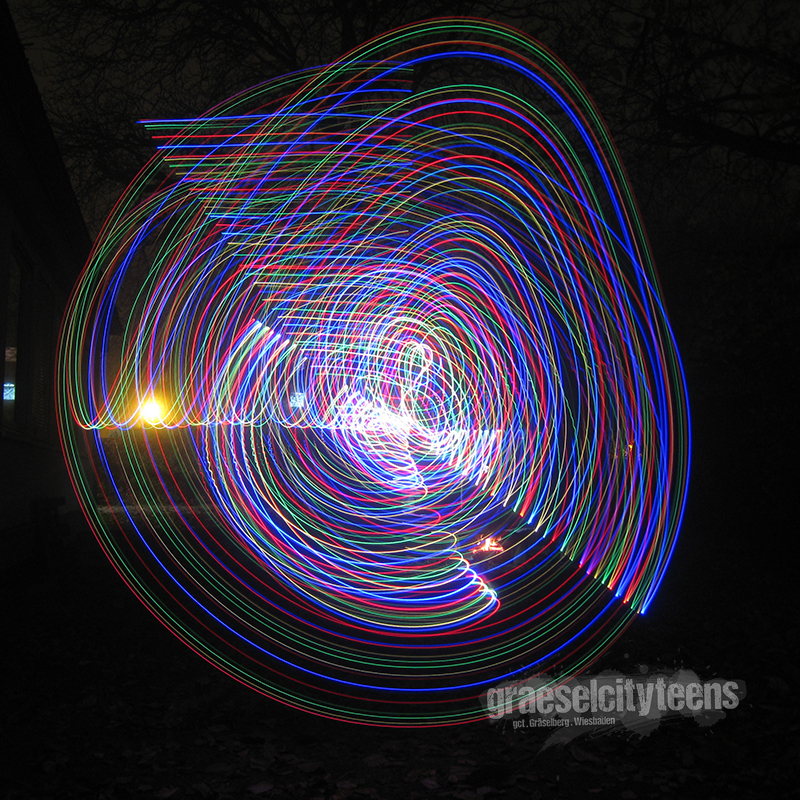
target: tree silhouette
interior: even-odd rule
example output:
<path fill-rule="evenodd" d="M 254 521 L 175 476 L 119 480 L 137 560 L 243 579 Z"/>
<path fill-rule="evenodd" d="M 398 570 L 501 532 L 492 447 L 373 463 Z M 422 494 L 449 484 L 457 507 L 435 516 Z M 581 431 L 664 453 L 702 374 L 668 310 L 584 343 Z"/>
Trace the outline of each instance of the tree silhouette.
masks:
<path fill-rule="evenodd" d="M 251 0 L 232 0 L 223 4 L 210 0 L 87 0 L 78 4 L 40 0 L 14 8 L 24 35 L 42 37 L 47 42 L 48 60 L 41 74 L 49 115 L 92 230 L 96 230 L 108 211 L 110 201 L 126 186 L 154 150 L 138 119 L 195 116 L 230 95 L 271 78 L 330 61 L 378 33 L 425 17 L 449 15 L 519 17 L 513 0 Z"/>

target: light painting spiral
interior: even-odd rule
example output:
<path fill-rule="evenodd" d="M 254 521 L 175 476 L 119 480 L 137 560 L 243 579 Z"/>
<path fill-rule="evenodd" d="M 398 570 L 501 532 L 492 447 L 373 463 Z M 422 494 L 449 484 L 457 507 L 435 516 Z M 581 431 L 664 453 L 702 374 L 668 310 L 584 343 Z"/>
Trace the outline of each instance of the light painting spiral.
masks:
<path fill-rule="evenodd" d="M 506 26 L 474 20 L 444 20 L 409 26 L 370 42 L 335 63 L 260 85 L 195 120 L 147 121 L 159 152 L 126 192 L 103 230 L 71 299 L 60 339 L 59 422 L 65 454 L 82 507 L 106 553 L 133 591 L 185 643 L 225 672 L 270 697 L 320 715 L 372 724 L 416 726 L 460 723 L 480 718 L 485 689 L 515 674 L 574 674 L 591 664 L 652 601 L 671 558 L 684 507 L 688 472 L 688 405 L 682 371 L 630 187 L 603 122 L 571 74 L 547 49 Z"/>

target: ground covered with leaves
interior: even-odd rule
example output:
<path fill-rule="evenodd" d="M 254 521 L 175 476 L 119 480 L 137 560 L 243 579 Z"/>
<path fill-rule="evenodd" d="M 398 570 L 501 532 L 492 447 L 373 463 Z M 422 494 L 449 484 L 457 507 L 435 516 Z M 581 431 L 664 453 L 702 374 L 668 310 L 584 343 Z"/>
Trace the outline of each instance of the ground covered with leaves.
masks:
<path fill-rule="evenodd" d="M 677 797 L 681 798 L 780 797 L 795 794 L 800 754 L 798 635 L 783 612 L 794 589 L 766 568 L 755 568 L 744 547 L 723 547 L 694 535 L 704 524 L 700 513 L 687 527 L 672 568 L 651 613 L 637 621 L 597 668 L 633 672 L 638 665 L 685 666 L 705 680 L 715 676 L 745 681 L 747 698 L 724 719 L 705 729 L 688 718 L 666 721 L 646 738 L 626 733 L 583 737 L 565 746 L 542 748 L 549 731 L 515 729 L 511 723 L 484 723 L 431 730 L 378 729 L 335 722 L 281 706 L 243 687 L 199 659 L 153 619 L 123 585 L 84 530 L 74 530 L 60 563 L 17 570 L 6 583 L 4 603 L 7 655 L 4 756 L 9 768 L 5 783 L 9 798 L 327 798 L 459 798 L 620 798 Z"/>

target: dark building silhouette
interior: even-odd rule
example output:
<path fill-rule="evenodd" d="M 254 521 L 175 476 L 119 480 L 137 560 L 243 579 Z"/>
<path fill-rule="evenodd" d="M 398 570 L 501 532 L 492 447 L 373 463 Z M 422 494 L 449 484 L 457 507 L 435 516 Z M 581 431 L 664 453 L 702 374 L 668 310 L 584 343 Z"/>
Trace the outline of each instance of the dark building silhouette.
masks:
<path fill-rule="evenodd" d="M 6 2 L 0 2 L 0 62 L 3 68 L 0 89 L 0 342 L 4 353 L 2 420 L 0 424 L 0 561 L 4 570 L 36 557 L 52 558 L 48 543 L 53 536 L 57 514 L 76 506 L 59 445 L 55 419 L 54 374 L 58 330 L 68 295 L 89 252 L 90 240 Z"/>

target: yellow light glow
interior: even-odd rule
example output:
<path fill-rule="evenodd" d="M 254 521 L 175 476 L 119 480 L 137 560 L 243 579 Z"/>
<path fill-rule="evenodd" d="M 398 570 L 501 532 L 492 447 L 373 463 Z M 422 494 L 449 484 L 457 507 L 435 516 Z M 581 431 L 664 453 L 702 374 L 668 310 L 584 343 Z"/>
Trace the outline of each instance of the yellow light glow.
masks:
<path fill-rule="evenodd" d="M 160 403 L 154 399 L 150 399 L 142 404 L 140 408 L 141 415 L 145 422 L 154 425 L 163 421 L 163 410 Z"/>

